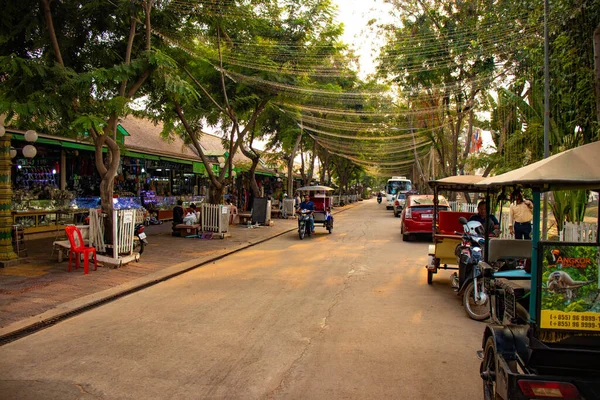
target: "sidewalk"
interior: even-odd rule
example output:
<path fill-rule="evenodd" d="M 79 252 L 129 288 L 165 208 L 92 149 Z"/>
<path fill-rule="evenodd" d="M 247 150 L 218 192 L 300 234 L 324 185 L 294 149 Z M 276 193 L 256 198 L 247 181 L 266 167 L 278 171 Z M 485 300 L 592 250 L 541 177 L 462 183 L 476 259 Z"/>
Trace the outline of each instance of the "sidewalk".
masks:
<path fill-rule="evenodd" d="M 146 246 L 139 262 L 133 262 L 116 269 L 112 269 L 99 266 L 97 272 L 91 267 L 88 275 L 84 275 L 82 268 L 67 273 L 68 259 L 58 264 L 56 251 L 52 256 L 52 238 L 30 240 L 26 242 L 28 254 L 27 260 L 19 265 L 0 269 L 0 346 L 3 338 L 22 330 L 28 330 L 58 319 L 79 309 L 108 301 L 112 298 L 127 292 L 133 292 L 234 252 L 283 234 L 293 234 L 297 226 L 296 219 L 273 219 L 273 226 L 267 227 L 249 228 L 243 225 L 237 225 L 230 227 L 231 238 L 206 240 L 193 238 L 171 237 L 171 223 L 147 227 L 149 245 Z M 360 203 L 356 203 L 334 210 L 334 214 L 347 210 Z"/>

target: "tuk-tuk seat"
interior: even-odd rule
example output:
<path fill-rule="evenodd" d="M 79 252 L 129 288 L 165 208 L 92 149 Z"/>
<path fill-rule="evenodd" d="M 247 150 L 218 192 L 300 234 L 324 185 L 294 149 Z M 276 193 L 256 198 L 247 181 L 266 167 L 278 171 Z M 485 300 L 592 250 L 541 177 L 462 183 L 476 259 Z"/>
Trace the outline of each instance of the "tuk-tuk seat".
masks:
<path fill-rule="evenodd" d="M 326 199 L 321 197 L 316 197 L 318 198 L 312 198 L 311 200 L 315 206 L 315 212 L 324 212 L 326 211 L 325 207 L 325 203 Z"/>
<path fill-rule="evenodd" d="M 443 235 L 455 235 L 455 232 L 463 232 L 464 230 L 463 225 L 459 221 L 459 217 L 464 217 L 468 220 L 474 213 L 466 212 L 444 211 L 438 211 L 438 232 Z"/>
<path fill-rule="evenodd" d="M 531 240 L 507 239 L 490 239 L 487 261 L 491 265 L 500 261 L 504 261 L 509 268 L 516 269 L 517 260 L 531 259 Z M 525 275 L 517 274 L 517 276 L 513 277 L 509 274 L 505 275 L 500 275 L 510 271 L 503 271 L 501 272 L 496 272 L 495 276 L 501 276 L 506 278 L 519 279 L 531 279 L 531 275 L 527 274 Z"/>

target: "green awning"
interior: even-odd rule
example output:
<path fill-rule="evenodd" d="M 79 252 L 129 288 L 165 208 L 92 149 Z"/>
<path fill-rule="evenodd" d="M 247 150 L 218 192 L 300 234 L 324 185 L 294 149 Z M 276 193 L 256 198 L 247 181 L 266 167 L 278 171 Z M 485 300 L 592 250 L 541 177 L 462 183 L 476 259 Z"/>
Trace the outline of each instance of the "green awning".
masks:
<path fill-rule="evenodd" d="M 255 171 L 255 175 L 260 175 L 265 176 L 274 177 L 277 175 L 274 173 L 263 171 L 257 171 L 259 170 Z"/>
<path fill-rule="evenodd" d="M 193 165 L 193 161 L 186 160 L 173 158 L 167 157 L 162 157 L 161 155 L 160 160 L 168 161 L 176 163 L 189 165 Z"/>
<path fill-rule="evenodd" d="M 203 163 L 199 162 L 193 162 L 193 173 L 207 175 L 206 173 L 206 169 Z"/>
<path fill-rule="evenodd" d="M 95 151 L 95 147 L 92 145 L 80 143 L 71 142 L 65 141 L 63 141 L 58 143 L 60 145 L 64 148 L 76 149 L 90 151 Z"/>
<path fill-rule="evenodd" d="M 60 140 L 44 138 L 38 136 L 38 138 L 33 144 L 37 143 L 44 144 L 51 144 L 60 146 L 61 144 Z M 20 141 L 25 141 L 24 135 L 16 133 L 12 135 L 12 139 L 13 138 Z"/>
<path fill-rule="evenodd" d="M 153 160 L 157 161 L 161 159 L 157 156 L 149 154 L 135 152 L 129 151 L 125 151 L 125 156 L 149 160 Z"/>
<path fill-rule="evenodd" d="M 117 127 L 117 131 L 123 135 L 124 136 L 130 136 L 130 135 L 125 128 L 123 128 L 121 124 L 118 124 Z"/>

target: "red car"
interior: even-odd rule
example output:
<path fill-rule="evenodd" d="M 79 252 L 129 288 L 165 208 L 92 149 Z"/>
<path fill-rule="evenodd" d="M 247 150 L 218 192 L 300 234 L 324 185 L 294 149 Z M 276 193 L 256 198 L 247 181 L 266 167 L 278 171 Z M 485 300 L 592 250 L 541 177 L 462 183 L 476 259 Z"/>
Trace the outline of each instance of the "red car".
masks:
<path fill-rule="evenodd" d="M 433 212 L 433 195 L 410 195 L 406 201 L 406 205 L 401 214 L 401 231 L 403 241 L 407 241 L 412 234 L 432 234 Z M 446 199 L 441 194 L 438 198 L 438 210 L 449 210 L 449 205 Z"/>

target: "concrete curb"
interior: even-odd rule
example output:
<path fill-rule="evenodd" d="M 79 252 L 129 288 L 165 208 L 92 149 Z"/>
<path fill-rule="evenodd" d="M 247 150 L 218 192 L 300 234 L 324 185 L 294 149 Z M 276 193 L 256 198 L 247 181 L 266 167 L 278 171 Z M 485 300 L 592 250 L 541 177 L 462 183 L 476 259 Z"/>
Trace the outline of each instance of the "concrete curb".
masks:
<path fill-rule="evenodd" d="M 204 258 L 198 258 L 183 262 L 120 285 L 61 304 L 54 308 L 43 313 L 11 324 L 0 329 L 0 346 L 4 345 L 54 325 L 69 318 L 136 292 L 155 285 L 243 250 L 273 239 L 296 230 L 295 227 L 258 240 L 248 242 L 220 252 Z M 355 207 L 358 203 L 353 203 L 333 212 L 334 215 Z"/>

